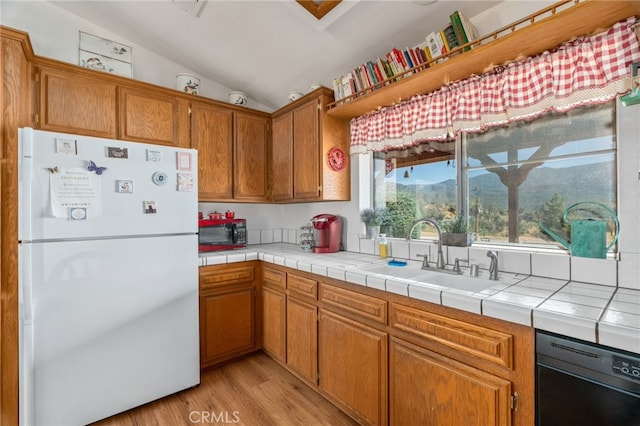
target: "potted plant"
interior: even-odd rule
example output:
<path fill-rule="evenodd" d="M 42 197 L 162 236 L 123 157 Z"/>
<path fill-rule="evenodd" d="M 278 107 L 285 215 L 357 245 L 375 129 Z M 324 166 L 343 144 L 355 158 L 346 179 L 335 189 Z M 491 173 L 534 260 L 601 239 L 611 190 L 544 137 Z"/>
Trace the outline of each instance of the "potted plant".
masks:
<path fill-rule="evenodd" d="M 466 247 L 471 245 L 471 235 L 469 231 L 467 219 L 463 215 L 459 214 L 453 218 L 443 222 L 442 225 L 442 245 Z"/>
<path fill-rule="evenodd" d="M 379 235 L 383 217 L 384 213 L 382 208 L 366 208 L 361 211 L 360 215 L 362 221 L 365 225 L 367 229 L 367 238 L 374 239 Z"/>

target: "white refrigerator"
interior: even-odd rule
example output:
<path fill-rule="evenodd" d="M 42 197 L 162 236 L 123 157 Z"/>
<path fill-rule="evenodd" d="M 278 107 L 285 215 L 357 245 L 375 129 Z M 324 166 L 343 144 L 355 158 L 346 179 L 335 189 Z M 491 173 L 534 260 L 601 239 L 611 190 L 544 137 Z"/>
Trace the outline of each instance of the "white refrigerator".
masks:
<path fill-rule="evenodd" d="M 33 130 L 22 127 L 19 134 L 19 299 L 20 335 L 20 416 L 22 425 L 76 425 L 87 424 L 176 392 L 199 384 L 198 244 L 197 239 L 197 152 L 193 150 Z"/>

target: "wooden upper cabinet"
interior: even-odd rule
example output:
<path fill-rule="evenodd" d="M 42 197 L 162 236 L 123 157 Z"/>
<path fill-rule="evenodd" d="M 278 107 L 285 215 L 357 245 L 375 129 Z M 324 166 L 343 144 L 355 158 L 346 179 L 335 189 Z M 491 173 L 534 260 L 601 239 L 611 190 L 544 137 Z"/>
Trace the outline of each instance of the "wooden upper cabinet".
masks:
<path fill-rule="evenodd" d="M 108 138 L 116 138 L 116 85 L 112 82 L 88 75 L 76 73 L 62 69 L 40 66 L 36 73 L 39 84 L 39 101 L 37 117 L 37 127 L 42 130 L 79 134 Z"/>
<path fill-rule="evenodd" d="M 284 201 L 293 199 L 293 114 L 286 114 L 273 119 L 272 126 L 272 175 L 271 196 L 273 201 Z"/>
<path fill-rule="evenodd" d="M 293 112 L 293 156 L 294 172 L 293 176 L 294 186 L 293 190 L 295 199 L 319 199 L 321 194 L 320 168 L 320 152 L 318 127 L 319 121 L 319 104 L 317 99 L 313 99 L 307 103 L 297 108 Z"/>
<path fill-rule="evenodd" d="M 230 200 L 233 196 L 233 114 L 232 110 L 211 104 L 193 102 L 191 106 L 191 147 L 198 150 L 198 159 L 199 201 L 213 201 Z"/>
<path fill-rule="evenodd" d="M 269 128 L 269 115 L 236 112 L 234 131 L 235 140 L 234 153 L 234 188 L 233 199 L 240 201 L 268 201 L 268 156 L 269 138 L 268 134 Z"/>
<path fill-rule="evenodd" d="M 180 98 L 170 95 L 132 88 L 120 87 L 119 92 L 119 139 L 178 147 L 189 145 L 185 142 L 181 142 L 181 118 L 179 114 L 183 113 L 185 122 L 188 113 L 186 104 L 180 109 Z"/>
<path fill-rule="evenodd" d="M 326 107 L 333 99 L 333 91 L 327 88 L 320 88 L 313 92 L 273 113 L 272 169 L 272 201 L 279 202 L 294 201 L 305 202 L 350 200 L 349 137 L 349 123 L 344 120 L 327 116 Z"/>

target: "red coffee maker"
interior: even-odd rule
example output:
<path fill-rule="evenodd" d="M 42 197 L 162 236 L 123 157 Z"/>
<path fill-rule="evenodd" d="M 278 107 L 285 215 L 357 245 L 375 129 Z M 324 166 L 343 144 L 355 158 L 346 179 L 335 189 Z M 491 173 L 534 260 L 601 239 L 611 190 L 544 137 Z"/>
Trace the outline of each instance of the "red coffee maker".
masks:
<path fill-rule="evenodd" d="M 340 251 L 342 231 L 342 220 L 339 216 L 328 214 L 321 214 L 313 217 L 311 221 L 314 227 L 316 236 L 316 243 L 313 249 L 313 253 L 332 253 Z"/>

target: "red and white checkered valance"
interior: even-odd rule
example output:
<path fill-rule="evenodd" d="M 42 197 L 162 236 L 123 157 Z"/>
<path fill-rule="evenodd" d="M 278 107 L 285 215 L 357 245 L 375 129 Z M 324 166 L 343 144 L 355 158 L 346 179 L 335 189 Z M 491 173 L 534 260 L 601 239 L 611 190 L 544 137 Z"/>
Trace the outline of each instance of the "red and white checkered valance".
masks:
<path fill-rule="evenodd" d="M 630 64 L 640 61 L 640 47 L 632 26 L 636 20 L 632 17 L 616 24 L 607 31 L 593 36 L 580 38 L 566 43 L 551 51 L 546 51 L 539 55 L 498 67 L 487 73 L 448 84 L 436 91 L 426 95 L 416 95 L 407 101 L 391 107 L 385 107 L 351 121 L 351 153 L 365 153 L 371 151 L 386 151 L 406 148 L 424 143 L 450 140 L 459 132 L 481 132 L 492 126 L 496 126 L 515 121 L 529 119 L 549 111 L 567 111 L 583 105 L 607 102 L 631 89 Z"/>

